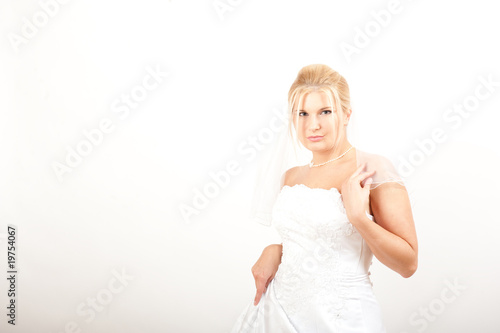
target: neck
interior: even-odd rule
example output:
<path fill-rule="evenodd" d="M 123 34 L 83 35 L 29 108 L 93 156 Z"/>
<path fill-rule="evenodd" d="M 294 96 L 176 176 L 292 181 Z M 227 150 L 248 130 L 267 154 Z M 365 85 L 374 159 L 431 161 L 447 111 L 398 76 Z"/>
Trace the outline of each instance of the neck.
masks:
<path fill-rule="evenodd" d="M 340 163 L 346 160 L 348 155 L 354 150 L 354 146 L 352 149 L 350 143 L 346 141 L 346 142 L 342 144 L 337 148 L 327 151 L 319 151 L 313 152 L 313 158 L 312 160 L 315 165 L 327 162 L 342 155 L 348 150 L 348 152 L 337 160 L 331 162 L 328 164 L 335 164 Z"/>

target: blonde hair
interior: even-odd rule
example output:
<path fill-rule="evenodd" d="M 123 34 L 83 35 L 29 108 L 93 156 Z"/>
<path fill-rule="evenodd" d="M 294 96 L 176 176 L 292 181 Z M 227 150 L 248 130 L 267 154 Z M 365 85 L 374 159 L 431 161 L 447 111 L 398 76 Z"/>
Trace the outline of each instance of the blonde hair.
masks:
<path fill-rule="evenodd" d="M 346 115 L 351 108 L 350 101 L 349 88 L 347 82 L 343 76 L 328 66 L 323 64 L 312 64 L 302 68 L 299 72 L 295 80 L 291 86 L 288 95 L 288 106 L 289 130 L 292 137 L 293 107 L 298 108 L 304 96 L 311 92 L 324 92 L 327 96 L 330 102 L 332 109 L 332 118 L 339 109 Z M 340 143 L 343 124 L 343 117 L 337 116 L 335 121 L 336 125 L 337 135 L 334 146 L 336 147 Z M 298 135 L 296 139 L 298 146 L 299 144 Z M 299 113 L 297 111 L 297 120 Z"/>

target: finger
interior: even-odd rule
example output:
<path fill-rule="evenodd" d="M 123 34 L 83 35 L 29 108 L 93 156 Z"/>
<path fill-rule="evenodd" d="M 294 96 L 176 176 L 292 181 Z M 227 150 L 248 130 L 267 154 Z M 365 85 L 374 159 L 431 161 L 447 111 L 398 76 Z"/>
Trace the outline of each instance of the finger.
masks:
<path fill-rule="evenodd" d="M 273 279 L 274 278 L 274 274 L 270 276 L 265 285 L 265 287 L 264 291 L 267 290 L 268 287 L 270 283 Z"/>
<path fill-rule="evenodd" d="M 359 168 L 351 177 L 350 180 L 355 183 L 359 183 L 360 182 L 364 179 L 372 175 L 376 172 L 375 170 L 369 171 L 364 172 L 360 174 L 358 174 L 358 173 Z"/>
<path fill-rule="evenodd" d="M 377 170 L 374 170 L 370 171 L 364 172 L 359 175 L 355 178 L 356 180 L 361 182 L 363 180 L 368 177 L 372 176 L 376 171 Z"/>
<path fill-rule="evenodd" d="M 256 284 L 256 290 L 257 288 L 256 296 L 254 301 L 254 305 L 256 305 L 259 301 L 264 291 L 267 289 L 266 282 L 264 279 L 260 278 L 256 278 L 255 282 Z"/>
<path fill-rule="evenodd" d="M 264 293 L 267 288 L 262 289 L 258 290 L 257 291 L 256 296 L 254 300 L 254 305 L 257 305 L 259 302 L 263 293 Z"/>
<path fill-rule="evenodd" d="M 359 175 L 362 170 L 363 170 L 366 165 L 366 161 L 365 163 L 361 164 L 355 171 L 351 176 L 350 178 L 352 179 Z"/>
<path fill-rule="evenodd" d="M 264 289 L 265 287 L 266 281 L 262 276 L 258 275 L 256 275 L 255 277 L 254 275 L 256 288 L 258 290 Z"/>
<path fill-rule="evenodd" d="M 374 174 L 377 171 L 375 170 L 371 170 L 373 171 L 368 171 L 361 174 L 360 176 L 364 177 L 363 178 L 363 179 L 369 176 Z"/>
<path fill-rule="evenodd" d="M 370 187 L 373 181 L 373 180 L 371 177 L 367 179 L 363 187 L 364 190 L 365 188 L 369 189 L 372 187 Z"/>

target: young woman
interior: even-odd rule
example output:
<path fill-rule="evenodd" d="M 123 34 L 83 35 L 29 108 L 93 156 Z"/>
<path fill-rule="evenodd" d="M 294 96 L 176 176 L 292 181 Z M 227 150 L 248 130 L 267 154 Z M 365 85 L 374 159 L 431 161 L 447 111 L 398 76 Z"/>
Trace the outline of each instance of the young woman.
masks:
<path fill-rule="evenodd" d="M 284 242 L 267 246 L 252 269 L 257 289 L 256 298 L 241 314 L 231 332 L 385 332 L 381 310 L 373 293 L 369 269 L 374 254 L 380 262 L 407 279 L 417 270 L 418 254 L 417 239 L 408 192 L 391 161 L 380 155 L 367 153 L 353 147 L 346 137 L 346 128 L 352 113 L 347 82 L 340 74 L 325 65 L 310 65 L 301 69 L 289 92 L 289 129 L 292 134 L 292 126 L 301 145 L 313 154 L 310 164 L 291 167 L 281 177 L 279 190 L 272 206 L 271 220 Z"/>

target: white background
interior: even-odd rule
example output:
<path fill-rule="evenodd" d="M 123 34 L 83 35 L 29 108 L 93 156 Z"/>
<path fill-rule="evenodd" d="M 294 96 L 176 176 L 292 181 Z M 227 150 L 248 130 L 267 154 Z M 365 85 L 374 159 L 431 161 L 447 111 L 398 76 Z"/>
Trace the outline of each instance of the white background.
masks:
<path fill-rule="evenodd" d="M 274 118 L 273 109 L 285 108 L 288 89 L 302 66 L 321 62 L 340 72 L 350 84 L 354 121 L 360 150 L 387 155 L 399 167 L 412 156 L 424 156 L 406 180 L 411 193 L 419 244 L 419 267 L 415 274 L 407 280 L 374 259 L 371 276 L 388 332 L 499 332 L 500 267 L 498 201 L 500 81 L 498 32 L 500 23 L 491 1 L 402 1 L 388 24 L 372 31 L 368 43 L 348 58 L 341 48 L 342 42 L 354 46 L 360 30 L 376 28 L 375 14 L 390 7 L 388 1 L 221 1 L 232 8 L 220 15 L 211 1 L 71 1 L 49 9 L 51 16 L 43 13 L 43 2 L 6 0 L 0 3 L 0 309 L 0 332 L 228 332 L 239 314 L 254 298 L 255 288 L 250 269 L 266 245 L 281 242 L 275 230 L 256 223 L 248 217 L 256 172 L 270 145 L 263 144 L 253 155 L 240 153 L 238 146 L 252 147 L 250 143 Z M 59 181 L 53 168 L 55 162 L 64 164 L 69 150 L 86 141 L 83 131 L 97 129 L 102 119 L 109 119 L 115 128 Z M 195 193 L 214 181 L 209 174 L 223 171 L 231 160 L 237 161 L 240 172 L 188 221 L 180 213 L 181 204 L 192 206 Z M 16 327 L 7 324 L 7 224 L 18 226 Z M 149 67 L 169 74 L 125 118 L 113 111 L 115 102 L 141 85 Z M 448 109 L 472 100 L 481 76 L 497 83 L 467 116 L 461 116 L 455 126 L 444 118 Z M 447 137 L 425 156 L 417 142 L 428 140 L 439 127 Z M 36 17 L 39 27 L 26 38 L 22 36 Z M 122 271 L 131 279 L 121 284 L 113 277 Z M 453 293 L 447 283 L 464 286 Z M 92 299 L 100 300 L 95 311 L 91 307 Z M 26 40 L 16 46 L 13 35 Z"/>

